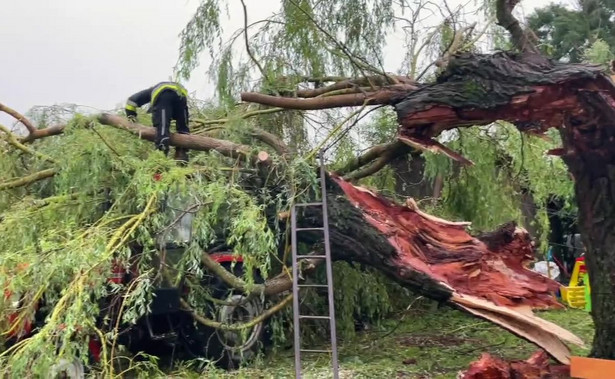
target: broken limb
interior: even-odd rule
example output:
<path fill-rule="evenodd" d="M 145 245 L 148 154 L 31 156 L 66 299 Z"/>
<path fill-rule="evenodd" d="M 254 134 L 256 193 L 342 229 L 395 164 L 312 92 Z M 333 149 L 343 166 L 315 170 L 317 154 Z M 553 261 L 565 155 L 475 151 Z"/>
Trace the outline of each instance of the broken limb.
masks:
<path fill-rule="evenodd" d="M 490 321 L 538 345 L 559 361 L 567 364 L 570 353 L 564 341 L 582 345 L 582 341 L 567 331 L 532 314 L 530 309 L 561 308 L 553 295 L 559 284 L 528 269 L 524 266 L 533 259 L 533 243 L 526 231 L 511 224 L 504 225 L 495 233 L 482 240 L 466 233 L 467 223 L 449 222 L 420 212 L 412 201 L 406 206 L 396 204 L 363 188 L 354 186 L 338 177 L 331 177 L 328 184 L 329 194 L 330 238 L 334 259 L 358 262 L 374 267 L 392 279 L 424 296 L 443 302 Z M 319 219 L 318 211 L 307 211 L 302 218 L 309 225 L 317 223 Z M 305 242 L 316 241 L 318 237 L 305 232 Z"/>

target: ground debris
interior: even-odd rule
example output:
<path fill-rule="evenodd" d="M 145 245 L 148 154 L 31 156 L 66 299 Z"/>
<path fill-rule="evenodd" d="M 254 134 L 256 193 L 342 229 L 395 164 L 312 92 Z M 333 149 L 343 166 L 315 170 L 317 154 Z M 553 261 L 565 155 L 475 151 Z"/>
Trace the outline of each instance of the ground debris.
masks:
<path fill-rule="evenodd" d="M 534 379 L 549 378 L 553 379 L 570 377 L 569 365 L 551 365 L 547 354 L 543 351 L 536 351 L 530 358 L 525 361 L 506 361 L 492 356 L 488 353 L 483 353 L 480 359 L 470 364 L 469 368 L 466 372 L 459 375 L 459 379 Z"/>

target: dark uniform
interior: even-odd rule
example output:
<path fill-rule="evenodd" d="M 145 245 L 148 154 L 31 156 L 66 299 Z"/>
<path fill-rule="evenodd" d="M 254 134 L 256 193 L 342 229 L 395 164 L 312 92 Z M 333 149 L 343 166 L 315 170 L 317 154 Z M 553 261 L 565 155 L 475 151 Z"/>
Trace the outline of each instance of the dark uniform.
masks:
<path fill-rule="evenodd" d="M 187 91 L 182 85 L 174 82 L 162 82 L 152 87 L 133 94 L 128 99 L 125 108 L 126 114 L 133 122 L 136 118 L 136 108 L 151 102 L 152 121 L 153 125 L 156 129 L 156 135 L 155 144 L 157 149 L 161 150 L 167 155 L 169 150 L 170 124 L 172 119 L 176 121 L 177 134 L 189 134 L 188 122 L 189 118 L 187 103 Z M 175 155 L 180 156 L 185 160 L 186 150 L 177 147 Z"/>

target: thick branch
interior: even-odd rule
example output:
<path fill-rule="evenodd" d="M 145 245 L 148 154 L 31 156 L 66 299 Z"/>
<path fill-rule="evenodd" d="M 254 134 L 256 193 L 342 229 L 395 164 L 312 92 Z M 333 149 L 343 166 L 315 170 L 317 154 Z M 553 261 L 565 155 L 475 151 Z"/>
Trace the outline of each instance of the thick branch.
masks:
<path fill-rule="evenodd" d="M 321 88 L 296 90 L 297 97 L 306 98 L 311 98 L 324 95 L 334 91 L 345 89 L 355 89 L 361 87 L 369 87 L 372 89 L 394 84 L 401 83 L 411 85 L 415 84 L 408 78 L 397 76 L 387 77 L 379 75 L 375 75 L 361 78 L 346 79 Z M 391 79 L 396 80 L 393 83 Z"/>
<path fill-rule="evenodd" d="M 351 94 L 339 95 L 327 97 L 321 97 L 305 99 L 282 97 L 272 96 L 259 93 L 249 92 L 240 94 L 242 101 L 251 102 L 271 106 L 290 109 L 309 110 L 313 110 L 352 106 L 387 104 L 393 104 L 397 100 L 401 100 L 408 91 L 413 91 L 417 89 L 415 85 L 401 84 L 389 86 L 372 92 Z"/>
<path fill-rule="evenodd" d="M 213 259 L 207 252 L 202 255 L 202 262 L 206 268 L 217 276 L 229 286 L 249 295 L 264 295 L 268 296 L 278 294 L 292 289 L 292 279 L 287 273 L 282 273 L 277 276 L 267 280 L 264 284 L 255 284 L 249 285 L 240 278 L 234 275 Z M 305 259 L 301 261 L 302 269 L 302 273 L 308 275 L 322 262 L 322 259 Z"/>
<path fill-rule="evenodd" d="M 390 162 L 402 155 L 412 152 L 412 148 L 400 141 L 396 141 L 391 143 L 378 145 L 371 149 L 363 155 L 355 159 L 347 166 L 343 169 L 352 169 L 352 172 L 344 176 L 344 180 L 354 181 L 374 174 L 386 166 Z"/>
<path fill-rule="evenodd" d="M 258 157 L 253 156 L 249 147 L 228 141 L 201 136 L 172 133 L 170 136 L 170 144 L 188 149 L 205 151 L 214 150 L 227 157 L 243 159 L 251 162 L 258 163 Z M 155 141 L 156 132 L 154 128 L 133 123 L 119 116 L 106 113 L 99 115 L 98 120 L 103 124 L 111 126 L 128 131 L 144 139 L 151 141 Z M 271 161 L 269 159 L 265 162 L 261 162 L 267 164 Z"/>
<path fill-rule="evenodd" d="M 9 189 L 21 187 L 35 182 L 41 180 L 54 176 L 58 171 L 55 169 L 46 169 L 24 177 L 8 182 L 0 183 L 0 190 L 4 190 Z"/>
<path fill-rule="evenodd" d="M 31 133 L 27 136 L 21 139 L 21 143 L 26 143 L 34 141 L 34 140 L 51 136 L 62 134 L 65 128 L 65 125 L 57 125 L 42 129 L 38 129 Z"/>
<path fill-rule="evenodd" d="M 251 135 L 255 138 L 265 143 L 271 147 L 280 155 L 286 155 L 290 154 L 290 148 L 277 136 L 260 128 L 252 127 L 251 130 Z"/>

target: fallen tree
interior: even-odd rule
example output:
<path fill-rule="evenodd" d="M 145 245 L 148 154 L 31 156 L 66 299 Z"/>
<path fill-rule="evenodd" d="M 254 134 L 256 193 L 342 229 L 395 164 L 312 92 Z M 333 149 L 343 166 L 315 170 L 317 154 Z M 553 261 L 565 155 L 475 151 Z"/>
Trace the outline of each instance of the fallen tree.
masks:
<path fill-rule="evenodd" d="M 53 230 L 20 242 L 10 234 L 17 221 L 9 216 L 27 209 L 30 220 L 39 220 L 25 197 L 4 209 L 7 217 L 1 222 L 10 251 L 24 251 L 23 259 L 57 257 L 58 251 L 75 252 L 69 230 L 92 238 L 79 241 L 79 249 L 100 253 L 101 247 L 87 244 L 103 243 L 103 258 L 88 257 L 87 265 L 67 265 L 61 269 L 69 288 L 57 296 L 52 321 L 57 322 L 73 301 L 83 289 L 92 267 L 107 269 L 112 258 L 126 254 L 127 242 L 149 243 L 150 230 L 160 226 L 152 215 L 156 197 L 179 182 L 186 187 L 185 178 L 204 171 L 214 179 L 202 182 L 200 195 L 207 199 L 219 187 L 205 187 L 219 179 L 235 192 L 210 200 L 217 205 L 240 196 L 243 202 L 233 203 L 224 216 L 236 220 L 245 218 L 242 207 L 252 210 L 260 223 L 245 229 L 233 224 L 239 247 L 254 249 L 255 261 L 271 254 L 272 244 L 265 236 L 285 224 L 278 211 L 286 211 L 307 185 L 296 192 L 280 190 L 290 171 L 285 160 L 291 151 L 281 138 L 251 128 L 249 134 L 273 152 L 264 154 L 242 143 L 200 135 L 180 136 L 172 134 L 171 145 L 213 153 L 199 156 L 188 168 L 178 168 L 162 157 L 149 158 L 150 143 L 122 148 L 124 134 L 99 135 L 98 146 L 76 146 L 75 135 L 100 130 L 97 122 L 114 127 L 114 132 L 131 134 L 146 140 L 154 139 L 154 129 L 129 122 L 116 115 L 103 114 L 83 124 L 42 129 L 27 128 L 30 135 L 18 138 L 6 129 L 4 151 L 27 157 L 27 175 L 0 183 L 4 191 L 19 191 L 44 202 L 43 208 L 61 199 L 68 202 L 82 195 L 81 204 L 100 202 L 98 185 L 113 185 L 115 191 L 126 190 L 113 197 L 113 204 L 124 213 L 78 219 L 79 229 Z M 591 215 L 610 212 L 611 207 L 595 199 L 608 199 L 608 168 L 613 156 L 608 122 L 614 105 L 612 83 L 596 66 L 555 64 L 531 51 L 519 54 L 501 53 L 492 55 L 460 54 L 452 56 L 447 67 L 436 83 L 424 84 L 385 75 L 370 78 L 344 79 L 323 88 L 296 91 L 295 98 L 245 92 L 242 99 L 267 105 L 305 110 L 347 106 L 394 105 L 401 126 L 397 141 L 375 147 L 341 171 L 345 178 L 355 180 L 376 172 L 397 156 L 418 149 L 440 152 L 468 166 L 473 163 L 434 139 L 445 130 L 508 119 L 524 132 L 539 133 L 550 127 L 561 127 L 565 144 L 560 153 L 573 169 L 578 189 L 593 194 L 582 201 L 587 231 L 596 243 L 606 243 L 604 226 L 590 230 Z M 374 267 L 401 284 L 425 296 L 446 303 L 497 324 L 537 344 L 560 362 L 566 363 L 570 353 L 564 342 L 582 343 L 576 336 L 531 314 L 531 308 L 559 307 L 554 296 L 558 284 L 528 270 L 525 266 L 533 257 L 533 244 L 526 231 L 510 223 L 491 233 L 474 237 L 465 231 L 466 223 L 453 223 L 422 213 L 411 199 L 404 207 L 333 175 L 329 176 L 331 236 L 335 259 L 359 262 Z M 286 269 L 263 284 L 253 284 L 228 272 L 201 254 L 197 258 L 229 285 L 245 293 L 275 295 L 288 290 L 291 282 Z M 610 290 L 608 272 L 615 272 L 604 245 L 588 261 L 596 289 Z M 73 178 L 75 170 L 61 158 L 72 149 L 80 153 L 73 161 L 104 157 L 110 163 L 92 170 L 91 178 Z M 595 305 L 598 333 L 594 348 L 595 355 L 609 355 L 607 338 L 612 322 L 607 313 L 609 305 Z M 262 206 L 262 193 L 283 198 L 282 209 Z M 152 185 L 151 173 L 164 171 L 173 179 Z M 50 287 L 40 280 L 31 295 L 34 299 Z M 320 242 L 318 236 L 307 234 L 301 242 L 314 247 Z M 244 169 L 255 175 L 244 181 L 236 181 L 234 175 Z M 305 213 L 304 221 L 314 226 L 320 218 L 317 213 Z M 3 259 L 4 266 L 18 262 L 19 258 L 8 253 Z M 42 336 L 56 342 L 58 337 L 50 326 Z M 284 247 L 284 231 L 275 236 L 276 245 Z M 273 253 L 285 266 L 288 255 Z M 230 179 L 221 177 L 222 167 L 232 173 Z M 303 271 L 307 274 L 315 267 L 315 260 Z M 248 193 L 242 189 L 256 186 L 259 190 Z M 56 190 L 46 187 L 51 177 Z M 11 110 L 18 120 L 28 119 Z M 279 305 L 275 310 L 288 303 L 287 297 Z M 517 46 L 523 51 L 527 41 Z M 24 144 L 37 143 L 32 149 Z M 27 352 L 26 343 L 19 352 Z"/>

